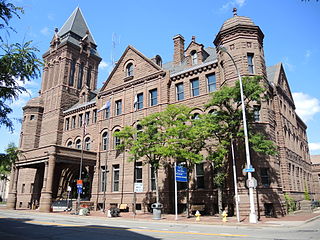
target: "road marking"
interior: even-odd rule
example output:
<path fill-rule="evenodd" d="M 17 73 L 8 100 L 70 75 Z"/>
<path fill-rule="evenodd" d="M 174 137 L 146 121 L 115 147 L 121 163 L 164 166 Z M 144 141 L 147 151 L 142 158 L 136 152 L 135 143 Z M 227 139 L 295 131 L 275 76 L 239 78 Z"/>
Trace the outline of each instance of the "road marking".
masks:
<path fill-rule="evenodd" d="M 161 230 L 141 229 L 128 228 L 126 229 L 121 228 L 117 227 L 104 227 L 80 225 L 70 224 L 55 223 L 51 222 L 37 221 L 29 220 L 31 221 L 26 221 L 25 220 L 27 219 L 21 219 L 10 218 L 11 220 L 22 221 L 29 223 L 47 225 L 61 226 L 70 227 L 81 227 L 93 229 L 97 229 L 116 230 L 123 230 L 135 232 L 150 232 L 157 233 L 178 234 L 196 235 L 213 236 L 225 236 L 242 237 L 246 237 L 250 235 L 235 234 L 219 233 L 210 233 L 190 232 L 177 231 Z"/>

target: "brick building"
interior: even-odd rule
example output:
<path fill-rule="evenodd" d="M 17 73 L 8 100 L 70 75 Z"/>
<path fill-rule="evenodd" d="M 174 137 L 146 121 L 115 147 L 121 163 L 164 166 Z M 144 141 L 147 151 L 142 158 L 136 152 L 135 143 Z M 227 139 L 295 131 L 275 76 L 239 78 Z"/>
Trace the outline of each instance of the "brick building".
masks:
<path fill-rule="evenodd" d="M 192 108 L 194 114 L 202 114 L 211 111 L 203 106 L 210 98 L 209 93 L 215 91 L 224 85 L 233 84 L 237 79 L 236 71 L 230 58 L 215 47 L 221 45 L 225 46 L 234 58 L 242 76 L 260 75 L 268 88 L 269 99 L 261 103 L 257 108 L 255 125 L 277 144 L 279 154 L 274 157 L 253 156 L 252 164 L 256 170 L 254 176 L 258 182 L 256 204 L 261 214 L 285 214 L 284 193 L 288 193 L 297 200 L 303 200 L 303 194 L 306 188 L 314 197 L 317 182 L 312 180 L 312 172 L 306 133 L 306 126 L 296 113 L 294 103 L 284 69 L 281 63 L 266 68 L 263 46 L 264 33 L 247 17 L 237 16 L 235 11 L 233 17 L 224 22 L 215 39 L 212 46 L 207 47 L 197 42 L 194 36 L 187 45 L 182 35 L 173 36 L 173 61 L 163 64 L 160 55 L 149 58 L 132 46 L 127 47 L 102 88 L 98 90 L 97 85 L 98 66 L 101 60 L 98 53 L 96 44 L 79 8 L 76 8 L 60 30 L 56 29 L 48 50 L 43 56 L 45 64 L 40 95 L 30 100 L 24 108 L 24 119 L 21 131 L 20 148 L 23 152 L 12 173 L 8 204 L 8 208 L 26 208 L 38 204 L 41 211 L 49 211 L 53 200 L 66 198 L 68 185 L 72 187 L 71 197 L 76 198 L 76 180 L 79 176 L 79 165 L 82 157 L 83 161 L 82 177 L 84 184 L 83 199 L 91 201 L 97 209 L 102 207 L 104 200 L 106 206 L 124 204 L 132 211 L 134 182 L 143 183 L 143 191 L 136 194 L 137 210 L 146 211 L 155 200 L 154 179 L 150 166 L 139 163 L 127 162 L 127 153 L 119 153 L 115 148 L 119 141 L 112 134 L 127 125 L 136 126 L 138 121 L 149 114 L 164 110 L 168 104 L 184 104 Z M 209 164 L 204 162 L 196 166 L 192 176 L 190 198 L 193 205 L 204 204 L 206 213 L 213 214 L 217 212 L 217 192 L 212 183 L 213 174 Z M 159 178 L 160 198 L 166 212 L 173 212 L 174 202 L 174 185 L 173 168 L 160 168 Z M 239 153 L 237 169 L 241 211 L 246 214 L 249 206 L 248 191 L 242 171 L 244 164 L 243 154 Z M 224 201 L 232 210 L 232 186 L 224 192 Z M 186 204 L 185 191 L 181 190 L 179 194 L 179 206 L 182 211 Z"/>

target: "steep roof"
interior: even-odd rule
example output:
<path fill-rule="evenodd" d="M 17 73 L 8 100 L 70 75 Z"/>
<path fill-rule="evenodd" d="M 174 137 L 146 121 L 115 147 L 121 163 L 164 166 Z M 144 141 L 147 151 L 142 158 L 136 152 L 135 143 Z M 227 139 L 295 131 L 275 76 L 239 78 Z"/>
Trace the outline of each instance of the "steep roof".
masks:
<path fill-rule="evenodd" d="M 191 67 L 187 65 L 186 61 L 182 62 L 181 65 L 175 66 L 174 66 L 173 62 L 169 62 L 165 63 L 162 65 L 163 69 L 170 71 L 170 75 L 186 70 L 191 68 Z M 201 65 L 204 65 L 210 62 L 216 61 L 217 59 L 216 53 L 216 49 L 212 47 L 208 47 L 204 49 L 208 54 L 208 56 L 203 62 Z M 191 66 L 194 68 L 196 68 L 200 66 L 200 63 L 199 65 Z"/>
<path fill-rule="evenodd" d="M 73 33 L 77 35 L 82 38 L 86 35 L 87 31 L 89 32 L 88 36 L 88 40 L 92 43 L 96 45 L 95 41 L 92 36 L 87 24 L 79 7 L 77 7 L 73 12 L 71 15 L 64 24 L 58 33 L 58 34 L 61 38 L 61 41 L 65 36 L 68 40 L 72 40 L 72 37 L 74 38 L 75 37 L 70 35 L 70 33 Z"/>

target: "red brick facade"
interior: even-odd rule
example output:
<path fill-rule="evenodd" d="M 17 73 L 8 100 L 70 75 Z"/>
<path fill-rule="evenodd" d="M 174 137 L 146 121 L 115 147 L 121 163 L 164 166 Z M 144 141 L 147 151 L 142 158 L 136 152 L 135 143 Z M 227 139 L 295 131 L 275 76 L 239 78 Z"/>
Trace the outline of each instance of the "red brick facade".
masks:
<path fill-rule="evenodd" d="M 127 125 L 135 126 L 140 119 L 152 113 L 164 110 L 168 104 L 184 104 L 194 109 L 194 113 L 210 112 L 203 107 L 210 97 L 209 93 L 218 89 L 225 84 L 232 85 L 237 79 L 236 69 L 228 56 L 213 46 L 206 48 L 193 37 L 189 45 L 185 48 L 182 35 L 176 35 L 173 39 L 173 61 L 163 64 L 160 56 L 150 59 L 133 47 L 129 45 L 119 60 L 102 88 L 96 91 L 99 58 L 94 41 L 87 29 L 82 32 L 73 32 L 72 27 L 67 31 L 68 25 L 77 24 L 77 20 L 65 24 L 55 37 L 48 52 L 44 54 L 45 64 L 40 96 L 31 100 L 24 108 L 24 121 L 21 133 L 21 149 L 23 153 L 12 174 L 13 179 L 10 190 L 8 207 L 24 208 L 40 204 L 40 210 L 49 211 L 52 200 L 66 198 L 68 185 L 75 187 L 75 181 L 78 177 L 82 141 L 84 146 L 83 157 L 86 195 L 96 208 L 101 207 L 104 199 L 107 207 L 111 205 L 126 204 L 132 211 L 134 175 L 134 164 L 127 160 L 127 153 L 119 153 L 115 148 L 116 140 L 112 134 Z M 319 183 L 314 180 L 307 143 L 306 126 L 297 115 L 287 79 L 281 64 L 266 68 L 263 49 L 263 33 L 250 18 L 235 16 L 224 23 L 214 41 L 215 46 L 224 45 L 234 58 L 242 76 L 263 75 L 263 83 L 267 88 L 269 99 L 261 104 L 256 126 L 277 144 L 279 154 L 274 157 L 252 155 L 252 164 L 256 170 L 254 176 L 258 181 L 256 205 L 262 215 L 271 211 L 275 214 L 285 214 L 284 193 L 286 192 L 297 200 L 303 200 L 303 194 L 306 189 L 312 197 L 319 196 Z M 205 213 L 212 214 L 217 213 L 217 190 L 213 187 L 212 180 L 213 175 L 210 164 L 203 163 L 203 175 L 197 175 L 194 170 L 190 186 L 191 204 L 205 204 Z M 160 198 L 166 212 L 173 212 L 174 200 L 174 185 L 173 168 L 160 168 L 159 178 Z M 155 200 L 155 193 L 152 188 L 152 175 L 148 164 L 140 167 L 142 174 L 143 192 L 136 194 L 137 208 L 146 211 Z M 241 171 L 244 166 L 244 155 L 240 152 L 237 156 L 237 170 L 240 199 L 241 214 L 246 214 L 249 206 L 248 191 L 245 185 L 246 178 Z M 224 191 L 224 201 L 231 209 L 233 204 L 233 185 Z M 185 191 L 179 191 L 179 200 L 181 209 L 186 202 Z M 81 11 L 77 8 L 73 14 L 74 18 L 82 18 Z M 103 186 L 103 173 L 106 169 L 106 190 L 104 195 Z M 199 178 L 204 178 L 204 186 L 198 187 L 197 182 Z M 101 110 L 108 102 L 108 108 Z"/>

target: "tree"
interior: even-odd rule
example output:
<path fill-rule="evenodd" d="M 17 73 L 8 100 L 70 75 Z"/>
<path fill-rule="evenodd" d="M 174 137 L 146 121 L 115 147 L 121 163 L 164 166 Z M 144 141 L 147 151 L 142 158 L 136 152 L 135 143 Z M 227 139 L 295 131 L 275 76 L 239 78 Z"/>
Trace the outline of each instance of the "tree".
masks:
<path fill-rule="evenodd" d="M 222 190 L 225 184 L 225 180 L 229 171 L 228 161 L 231 157 L 231 144 L 235 143 L 241 150 L 241 146 L 244 146 L 242 122 L 242 112 L 239 82 L 236 82 L 235 86 L 225 86 L 212 94 L 212 97 L 205 106 L 207 108 L 213 108 L 214 111 L 206 115 L 203 119 L 204 123 L 207 127 L 207 133 L 210 141 L 206 148 L 208 152 L 208 156 L 207 159 L 212 162 L 214 177 L 214 183 L 218 189 L 218 199 L 219 212 L 223 211 L 222 204 Z M 265 89 L 262 85 L 261 81 L 261 77 L 255 76 L 257 77 L 245 77 L 242 79 L 243 83 L 245 108 L 248 122 L 253 122 L 254 113 L 255 109 L 255 105 L 261 105 L 261 102 L 266 98 Z M 276 148 L 273 142 L 269 140 L 261 133 L 253 128 L 251 124 L 249 124 L 249 139 L 251 150 L 257 153 L 262 154 L 272 155 L 276 154 Z"/>
<path fill-rule="evenodd" d="M 0 154 L 0 175 L 1 179 L 8 179 L 8 174 L 10 174 L 12 165 L 15 163 L 18 158 L 19 151 L 17 147 L 16 147 L 14 143 L 9 143 L 6 149 L 5 150 L 6 153 L 4 154 Z"/>
<path fill-rule="evenodd" d="M 169 105 L 163 112 L 155 113 L 144 118 L 138 123 L 141 128 L 138 132 L 136 128 L 129 126 L 124 127 L 124 129 L 113 134 L 121 139 L 121 143 L 117 148 L 123 150 L 128 148 L 130 156 L 129 160 L 134 160 L 143 159 L 144 162 L 150 164 L 154 170 L 156 181 L 157 202 L 159 201 L 158 184 L 158 170 L 160 166 L 164 166 L 168 164 L 173 160 L 179 163 L 184 163 L 188 169 L 188 180 L 189 178 L 189 173 L 192 171 L 194 164 L 202 161 L 203 157 L 200 153 L 205 144 L 201 128 L 202 125 L 195 120 L 191 120 L 191 109 L 183 105 Z M 187 202 L 190 200 L 187 196 Z"/>
<path fill-rule="evenodd" d="M 24 87 L 19 85 L 19 81 L 23 82 L 32 80 L 40 76 L 40 70 L 42 66 L 42 61 L 35 55 L 39 51 L 36 47 L 32 46 L 32 41 L 28 41 L 22 44 L 18 43 L 10 44 L 5 44 L 2 37 L 0 35 L 0 126 L 3 125 L 13 132 L 13 123 L 8 116 L 12 111 L 12 108 L 7 104 L 17 99 L 21 93 L 27 91 Z M 7 0 L 0 0 L 0 29 L 8 28 L 13 29 L 9 25 L 9 20 L 14 16 L 19 17 L 19 13 L 23 13 L 23 9 L 5 1 Z"/>
<path fill-rule="evenodd" d="M 145 164 L 150 164 L 154 172 L 155 179 L 156 197 L 156 202 L 159 202 L 158 175 L 158 170 L 165 158 L 163 152 L 163 148 L 165 144 L 165 136 L 162 131 L 160 123 L 161 113 L 155 113 L 144 118 L 136 125 L 142 127 L 139 130 L 131 126 L 126 126 L 120 131 L 114 133 L 114 137 L 119 137 L 121 141 L 117 148 L 119 150 L 123 151 L 127 149 L 129 154 L 129 161 L 136 161 L 142 159 Z"/>

